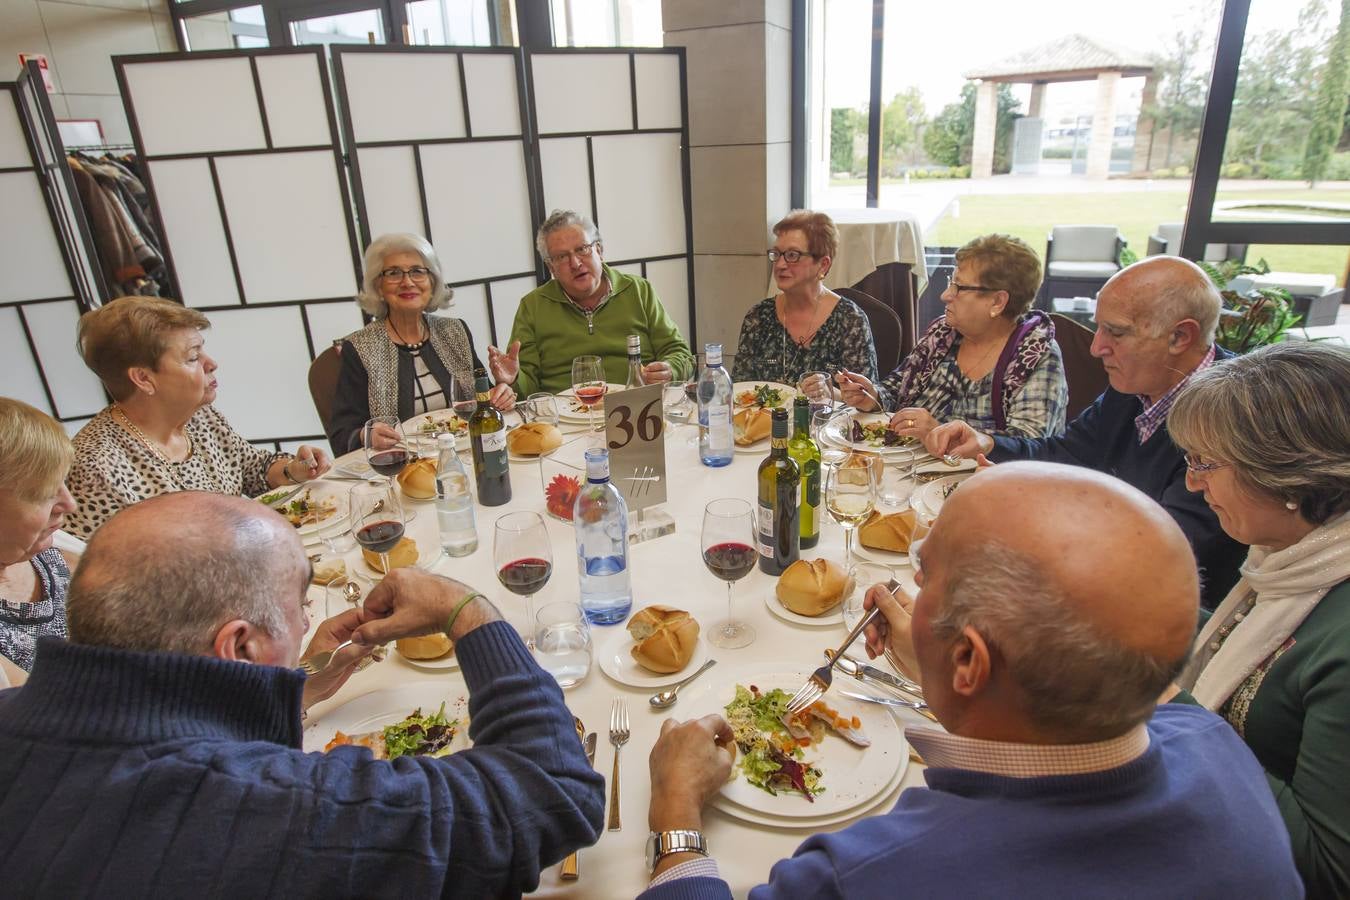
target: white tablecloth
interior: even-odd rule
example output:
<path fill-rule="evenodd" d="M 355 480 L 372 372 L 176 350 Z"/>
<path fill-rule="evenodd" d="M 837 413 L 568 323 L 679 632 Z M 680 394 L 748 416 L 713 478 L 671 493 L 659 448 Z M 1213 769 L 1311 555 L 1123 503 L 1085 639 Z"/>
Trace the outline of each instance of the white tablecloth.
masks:
<path fill-rule="evenodd" d="M 581 880 L 567 884 L 559 880 L 557 865 L 543 872 L 538 896 L 597 897 L 633 897 L 648 883 L 644 860 L 649 794 L 648 755 L 666 716 L 685 717 L 681 704 L 658 714 L 646 704 L 651 691 L 623 686 L 608 679 L 596 664 L 582 684 L 566 692 L 568 707 L 600 736 L 595 765 L 609 779 L 614 751 L 606 739 L 610 706 L 615 697 L 627 698 L 633 735 L 622 751 L 622 831 L 605 831 L 597 845 L 581 852 Z M 755 502 L 755 472 L 762 455 L 737 453 L 732 464 L 717 470 L 700 465 L 696 448 L 685 443 L 693 428 L 667 429 L 666 444 L 670 500 L 666 507 L 677 521 L 676 533 L 632 546 L 631 557 L 634 609 L 657 602 L 688 609 L 705 625 L 726 616 L 726 589 L 702 564 L 699 539 L 704 504 L 715 497 L 738 497 Z M 570 524 L 554 520 L 545 513 L 538 463 L 511 463 L 513 502 L 498 508 L 477 507 L 480 544 L 474 555 L 458 559 L 442 558 L 432 570 L 457 578 L 486 593 L 518 628 L 524 619 L 524 601 L 499 587 L 492 562 L 493 521 L 505 512 L 529 508 L 543 514 L 553 540 L 554 571 L 550 581 L 535 599 L 537 604 L 579 598 L 574 539 Z M 757 641 L 743 650 L 708 649 L 719 664 L 702 677 L 726 678 L 736 666 L 782 661 L 818 665 L 826 648 L 835 646 L 845 633 L 842 627 L 796 627 L 773 616 L 763 603 L 775 580 L 757 570 L 735 586 L 737 613 L 755 625 Z M 776 829 L 748 825 L 710 808 L 705 814 L 705 831 L 714 856 L 738 897 L 765 880 L 773 862 L 788 856 L 814 829 Z M 463 685 L 458 671 L 440 673 L 414 668 L 392 652 L 387 660 L 355 675 L 336 696 L 310 710 L 310 720 L 365 693 L 405 682 L 443 679 Z M 431 502 L 409 502 L 418 514 L 407 530 L 424 551 L 438 549 L 435 509 Z M 843 558 L 843 532 L 825 517 L 821 542 L 806 555 Z M 922 784 L 921 766 L 911 763 L 901 785 L 876 811 L 888 810 L 903 788 Z M 322 618 L 323 588 L 311 588 L 314 618 Z M 620 625 L 594 629 L 595 644 L 601 645 Z M 896 575 L 912 589 L 912 575 L 902 567 Z"/>

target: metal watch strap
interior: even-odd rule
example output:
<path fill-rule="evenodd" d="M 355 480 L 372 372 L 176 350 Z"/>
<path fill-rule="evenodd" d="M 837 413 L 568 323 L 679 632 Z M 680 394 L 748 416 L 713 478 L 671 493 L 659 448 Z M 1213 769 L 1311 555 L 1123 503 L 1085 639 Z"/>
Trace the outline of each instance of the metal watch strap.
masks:
<path fill-rule="evenodd" d="M 665 856 L 681 852 L 695 852 L 705 857 L 709 855 L 705 838 L 701 831 L 682 829 L 649 833 L 648 844 L 649 869 L 653 870 Z"/>

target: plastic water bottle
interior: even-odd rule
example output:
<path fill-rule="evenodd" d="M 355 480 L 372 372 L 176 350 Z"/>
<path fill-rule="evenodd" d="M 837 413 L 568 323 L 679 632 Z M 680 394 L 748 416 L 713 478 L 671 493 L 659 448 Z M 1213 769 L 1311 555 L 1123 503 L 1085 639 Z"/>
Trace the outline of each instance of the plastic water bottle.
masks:
<path fill-rule="evenodd" d="M 593 448 L 586 451 L 587 482 L 580 491 L 575 502 L 573 520 L 576 538 L 581 607 L 591 623 L 604 625 L 622 622 L 632 608 L 632 594 L 628 561 L 628 519 L 626 504 L 621 494 L 610 481 L 608 449 Z"/>
<path fill-rule="evenodd" d="M 472 554 L 478 547 L 473 494 L 469 477 L 455 450 L 455 436 L 450 434 L 441 434 L 438 438 L 439 454 L 436 479 L 436 504 L 442 549 L 451 557 L 462 557 Z"/>
<path fill-rule="evenodd" d="M 701 463 L 711 467 L 721 467 L 729 464 L 733 457 L 733 437 L 732 418 L 733 384 L 729 375 L 722 366 L 722 344 L 709 342 L 705 347 L 705 367 L 700 376 L 697 387 L 699 425 L 700 423 L 699 446 Z"/>

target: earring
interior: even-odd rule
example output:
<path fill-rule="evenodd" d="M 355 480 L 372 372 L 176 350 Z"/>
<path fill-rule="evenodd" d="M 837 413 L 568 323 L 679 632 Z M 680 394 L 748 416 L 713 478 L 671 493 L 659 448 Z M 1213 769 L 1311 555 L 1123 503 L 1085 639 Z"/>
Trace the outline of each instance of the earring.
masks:
<path fill-rule="evenodd" d="M 1293 501 L 1287 501 L 1285 504 L 1286 509 L 1291 511 L 1295 511 L 1299 508 L 1299 504 Z"/>

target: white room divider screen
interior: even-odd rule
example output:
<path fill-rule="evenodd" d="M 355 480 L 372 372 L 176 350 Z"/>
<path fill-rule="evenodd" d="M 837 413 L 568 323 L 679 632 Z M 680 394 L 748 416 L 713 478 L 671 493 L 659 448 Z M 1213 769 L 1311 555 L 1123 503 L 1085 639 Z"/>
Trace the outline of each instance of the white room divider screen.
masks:
<path fill-rule="evenodd" d="M 100 383 L 85 367 L 74 350 L 75 326 L 81 311 L 97 304 L 102 289 L 100 274 L 90 262 L 93 251 L 55 130 L 55 123 L 36 62 L 14 82 L 0 84 L 0 198 L 4 198 L 0 226 L 0 284 L 0 395 L 21 399 L 61 420 L 72 433 L 107 402 Z"/>
<path fill-rule="evenodd" d="M 116 57 L 114 61 L 128 117 L 160 226 L 177 299 L 208 314 L 212 323 L 206 349 L 220 365 L 218 406 L 239 432 L 254 441 L 287 444 L 323 433 L 306 388 L 309 363 L 334 340 L 361 326 L 360 314 L 353 302 L 359 271 L 359 252 L 347 194 L 347 184 L 322 47 L 275 50 L 227 51 Z"/>

